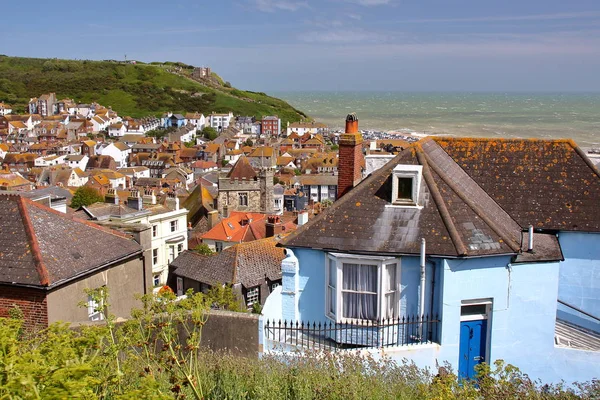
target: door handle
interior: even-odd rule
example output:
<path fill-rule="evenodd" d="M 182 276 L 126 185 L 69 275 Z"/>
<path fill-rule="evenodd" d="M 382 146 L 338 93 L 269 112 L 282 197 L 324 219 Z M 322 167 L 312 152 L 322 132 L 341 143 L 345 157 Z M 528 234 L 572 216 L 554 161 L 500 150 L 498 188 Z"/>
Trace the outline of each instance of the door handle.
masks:
<path fill-rule="evenodd" d="M 483 359 L 483 357 L 479 356 L 477 356 L 472 359 L 475 361 L 479 361 Z"/>

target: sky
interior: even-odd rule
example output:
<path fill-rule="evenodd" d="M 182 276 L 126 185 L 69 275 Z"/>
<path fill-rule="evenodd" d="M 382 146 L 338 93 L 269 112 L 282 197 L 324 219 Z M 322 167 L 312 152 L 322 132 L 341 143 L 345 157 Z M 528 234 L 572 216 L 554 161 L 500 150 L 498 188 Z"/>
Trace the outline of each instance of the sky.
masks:
<path fill-rule="evenodd" d="M 24 7 L 22 2 L 4 1 L 2 7 L 3 20 L 0 26 L 0 54 L 15 56 L 85 59 L 134 59 L 144 61 L 178 61 L 199 66 L 209 66 L 237 88 L 267 92 L 296 91 L 552 91 L 600 91 L 600 0 L 255 0 L 180 0 L 162 1 L 114 0 L 74 2 L 65 7 L 53 2 L 35 0 Z"/>

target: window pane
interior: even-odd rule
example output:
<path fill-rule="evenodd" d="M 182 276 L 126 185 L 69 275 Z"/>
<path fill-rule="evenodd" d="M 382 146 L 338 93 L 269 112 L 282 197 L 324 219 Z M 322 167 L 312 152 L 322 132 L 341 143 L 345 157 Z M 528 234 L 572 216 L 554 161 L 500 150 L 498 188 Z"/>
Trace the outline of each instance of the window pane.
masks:
<path fill-rule="evenodd" d="M 377 294 L 369 294 L 345 292 L 343 295 L 343 315 L 345 318 L 366 319 L 373 320 L 377 318 Z"/>
<path fill-rule="evenodd" d="M 335 288 L 336 287 L 337 279 L 337 273 L 336 262 L 333 260 L 329 260 L 329 285 Z"/>
<path fill-rule="evenodd" d="M 385 297 L 385 308 L 383 318 L 396 318 L 397 316 L 397 307 L 396 292 L 388 293 Z"/>
<path fill-rule="evenodd" d="M 336 303 L 337 305 L 336 298 L 336 292 L 335 288 L 329 287 L 328 286 L 329 306 L 329 312 L 334 315 L 335 315 L 336 311 Z"/>
<path fill-rule="evenodd" d="M 396 290 L 396 264 L 389 264 L 385 266 L 384 278 L 385 282 L 385 289 L 387 292 Z"/>
<path fill-rule="evenodd" d="M 412 178 L 398 178 L 398 189 L 397 198 L 400 199 L 407 200 L 411 200 L 412 198 Z"/>

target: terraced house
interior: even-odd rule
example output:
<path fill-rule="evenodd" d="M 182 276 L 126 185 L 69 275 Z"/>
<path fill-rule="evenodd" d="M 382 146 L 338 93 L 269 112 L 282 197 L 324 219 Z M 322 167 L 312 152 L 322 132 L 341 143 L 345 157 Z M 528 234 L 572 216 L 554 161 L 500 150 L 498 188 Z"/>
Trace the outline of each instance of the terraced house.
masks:
<path fill-rule="evenodd" d="M 362 163 L 362 141 L 356 120 L 348 117 L 346 133 L 340 136 L 340 199 L 300 229 L 281 240 L 287 255 L 282 264 L 282 289 L 271 293 L 263 310 L 265 320 L 288 321 L 283 325 L 266 321 L 263 329 L 265 352 L 312 348 L 355 349 L 400 360 L 407 358 L 422 367 L 435 368 L 447 360 L 463 378 L 475 377 L 475 365 L 502 359 L 542 382 L 587 381 L 597 377 L 600 360 L 600 202 L 600 173 L 572 140 L 504 140 L 431 137 L 400 151 L 394 159 L 362 181 L 356 177 L 356 165 Z"/>

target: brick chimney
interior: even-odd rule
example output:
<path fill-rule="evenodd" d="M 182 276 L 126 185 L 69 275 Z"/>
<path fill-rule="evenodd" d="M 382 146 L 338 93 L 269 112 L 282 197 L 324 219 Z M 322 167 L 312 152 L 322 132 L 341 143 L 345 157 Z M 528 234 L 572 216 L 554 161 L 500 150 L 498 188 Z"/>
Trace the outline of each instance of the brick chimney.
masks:
<path fill-rule="evenodd" d="M 347 114 L 345 133 L 340 136 L 339 143 L 338 181 L 338 193 L 337 198 L 339 199 L 361 181 L 362 177 L 361 167 L 364 159 L 362 148 L 363 139 L 361 134 L 358 130 L 358 120 L 355 113 Z"/>
<path fill-rule="evenodd" d="M 275 215 L 272 215 L 267 217 L 266 228 L 266 237 L 272 237 L 281 234 L 283 230 L 283 227 L 279 216 Z"/>

